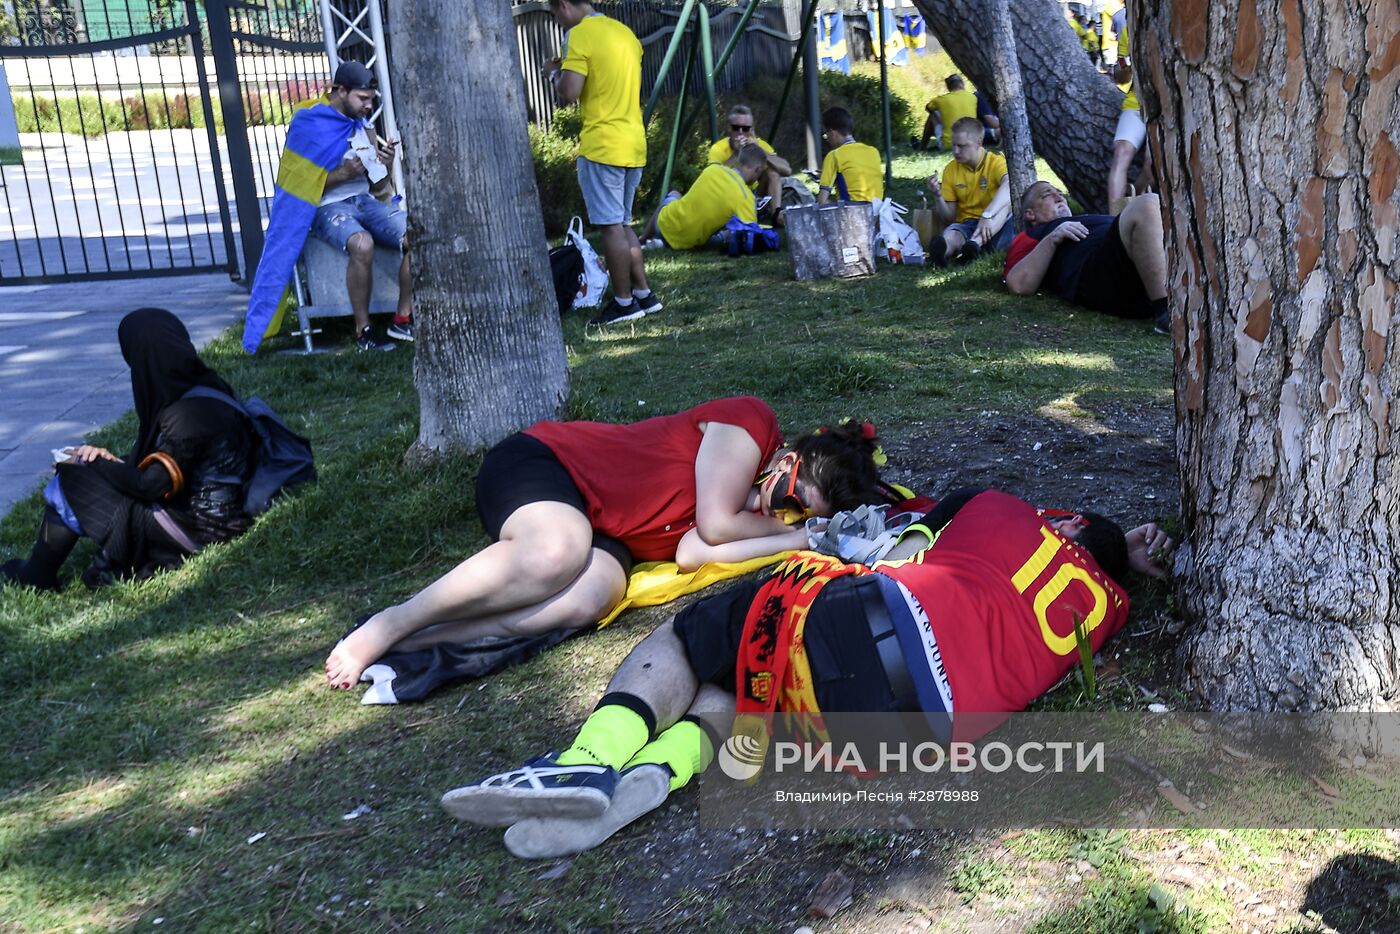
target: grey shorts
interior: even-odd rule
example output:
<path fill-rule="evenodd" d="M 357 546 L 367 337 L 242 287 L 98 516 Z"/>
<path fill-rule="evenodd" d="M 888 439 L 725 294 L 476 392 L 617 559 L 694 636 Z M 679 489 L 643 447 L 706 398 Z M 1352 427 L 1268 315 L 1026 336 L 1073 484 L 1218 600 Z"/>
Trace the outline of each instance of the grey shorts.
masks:
<path fill-rule="evenodd" d="M 355 233 L 368 232 L 377 244 L 393 249 L 400 249 L 406 230 L 406 212 L 394 205 L 389 205 L 368 194 L 359 194 L 351 198 L 321 206 L 317 210 L 312 223 L 312 234 L 345 252 L 349 240 Z"/>
<path fill-rule="evenodd" d="M 631 223 L 634 196 L 643 172 L 640 167 L 628 168 L 597 163 L 580 156 L 576 162 L 577 174 L 590 224 L 596 226 Z"/>

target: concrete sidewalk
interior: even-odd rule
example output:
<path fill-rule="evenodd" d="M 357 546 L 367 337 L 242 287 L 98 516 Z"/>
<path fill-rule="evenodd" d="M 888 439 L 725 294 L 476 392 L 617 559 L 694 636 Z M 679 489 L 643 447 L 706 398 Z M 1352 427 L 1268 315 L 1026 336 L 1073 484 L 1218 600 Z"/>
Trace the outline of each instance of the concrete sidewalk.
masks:
<path fill-rule="evenodd" d="M 197 348 L 203 346 L 233 323 L 246 310 L 247 292 L 222 273 L 192 276 L 0 288 L 0 516 L 39 486 L 52 468 L 51 449 L 80 443 L 86 434 L 120 416 L 132 406 L 129 374 L 117 342 L 117 324 L 126 313 L 141 306 L 167 307 L 185 323 Z"/>

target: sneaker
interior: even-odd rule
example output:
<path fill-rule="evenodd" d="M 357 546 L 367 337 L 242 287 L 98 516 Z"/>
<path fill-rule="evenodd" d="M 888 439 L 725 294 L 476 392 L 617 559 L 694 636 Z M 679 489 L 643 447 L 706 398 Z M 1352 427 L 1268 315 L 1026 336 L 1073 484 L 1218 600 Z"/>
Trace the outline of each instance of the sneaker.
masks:
<path fill-rule="evenodd" d="M 623 828 L 663 804 L 670 793 L 671 771 L 666 765 L 646 763 L 628 768 L 622 772 L 605 813 L 590 819 L 533 818 L 520 821 L 509 828 L 504 835 L 505 847 L 516 857 L 528 859 L 544 859 L 576 854 L 597 847 Z"/>
<path fill-rule="evenodd" d="M 943 236 L 939 235 L 934 237 L 930 243 L 927 253 L 927 259 L 937 266 L 944 267 L 947 265 L 947 243 Z"/>
<path fill-rule="evenodd" d="M 614 297 L 603 308 L 599 313 L 588 321 L 589 324 L 603 326 L 642 318 L 647 312 L 641 308 L 639 303 L 635 300 L 625 307 L 620 305 Z"/>
<path fill-rule="evenodd" d="M 651 291 L 645 298 L 634 295 L 634 302 L 641 310 L 643 314 L 652 314 L 663 310 L 664 305 L 655 292 Z"/>
<path fill-rule="evenodd" d="M 359 334 L 356 340 L 356 348 L 360 351 L 391 351 L 396 349 L 396 344 L 386 339 L 382 339 L 377 336 L 371 326 L 366 326 Z"/>
<path fill-rule="evenodd" d="M 550 756 L 540 756 L 528 760 L 520 767 L 447 792 L 441 799 L 442 806 L 454 817 L 481 826 L 510 826 L 527 818 L 563 818 L 577 820 L 596 819 L 607 810 L 619 778 L 617 771 L 610 767 L 593 765 L 560 765 Z"/>
<path fill-rule="evenodd" d="M 409 342 L 414 342 L 414 326 L 411 318 L 403 323 L 394 322 L 385 330 L 388 337 L 398 341 Z"/>
<path fill-rule="evenodd" d="M 15 558 L 0 564 L 0 587 L 10 584 L 35 590 L 56 592 L 59 588 L 56 580 L 49 582 L 35 582 L 28 571 L 28 563 L 23 559 Z"/>
<path fill-rule="evenodd" d="M 651 251 L 661 249 L 665 247 L 665 241 L 659 237 L 653 237 L 643 241 L 640 248 L 644 251 Z"/>
<path fill-rule="evenodd" d="M 962 266 L 970 264 L 978 258 L 981 252 L 979 244 L 976 241 L 969 239 L 963 245 L 954 256 L 953 260 L 956 265 Z"/>
<path fill-rule="evenodd" d="M 1153 333 L 1171 336 L 1171 325 L 1170 312 L 1165 310 L 1156 317 L 1153 328 Z"/>

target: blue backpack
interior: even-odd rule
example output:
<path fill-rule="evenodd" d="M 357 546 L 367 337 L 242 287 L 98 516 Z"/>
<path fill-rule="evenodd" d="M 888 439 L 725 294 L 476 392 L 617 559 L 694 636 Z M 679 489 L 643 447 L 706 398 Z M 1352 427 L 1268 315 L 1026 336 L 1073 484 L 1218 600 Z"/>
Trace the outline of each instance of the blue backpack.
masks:
<path fill-rule="evenodd" d="M 776 230 L 764 227 L 756 223 L 741 222 L 737 217 L 731 217 L 721 231 L 729 256 L 749 255 L 778 249 L 780 245 L 780 237 Z"/>
<path fill-rule="evenodd" d="M 245 486 L 244 508 L 249 515 L 256 516 L 268 510 L 278 495 L 304 483 L 315 481 L 317 477 L 311 446 L 308 440 L 292 431 L 267 403 L 255 395 L 243 402 L 210 387 L 196 386 L 185 393 L 182 398 L 200 397 L 218 400 L 238 410 L 252 426 L 257 439 L 252 459 L 253 470 Z"/>

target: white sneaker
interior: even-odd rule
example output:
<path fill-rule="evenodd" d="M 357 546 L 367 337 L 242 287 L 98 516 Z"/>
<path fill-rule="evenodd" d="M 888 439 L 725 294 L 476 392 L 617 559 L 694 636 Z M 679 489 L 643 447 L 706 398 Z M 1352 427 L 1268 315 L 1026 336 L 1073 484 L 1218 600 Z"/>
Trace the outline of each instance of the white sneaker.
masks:
<path fill-rule="evenodd" d="M 509 826 L 527 818 L 595 818 L 605 813 L 619 775 L 611 767 L 590 765 L 560 765 L 550 757 L 541 756 L 530 759 L 520 767 L 447 792 L 441 799 L 442 807 L 454 817 L 481 826 Z"/>
<path fill-rule="evenodd" d="M 641 249 L 645 251 L 657 250 L 665 247 L 665 243 L 663 239 L 658 237 L 648 239 L 641 244 Z"/>
<path fill-rule="evenodd" d="M 609 807 L 600 815 L 589 819 L 535 818 L 522 820 L 510 827 L 504 834 L 505 847 L 515 856 L 527 859 L 543 859 L 575 854 L 597 847 L 621 829 L 662 804 L 669 794 L 672 775 L 668 767 L 657 764 L 643 764 L 624 770 L 613 793 Z"/>

